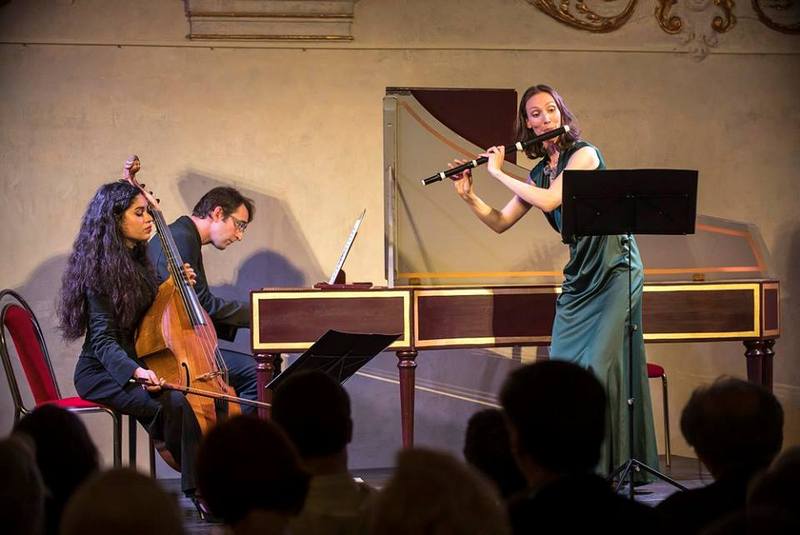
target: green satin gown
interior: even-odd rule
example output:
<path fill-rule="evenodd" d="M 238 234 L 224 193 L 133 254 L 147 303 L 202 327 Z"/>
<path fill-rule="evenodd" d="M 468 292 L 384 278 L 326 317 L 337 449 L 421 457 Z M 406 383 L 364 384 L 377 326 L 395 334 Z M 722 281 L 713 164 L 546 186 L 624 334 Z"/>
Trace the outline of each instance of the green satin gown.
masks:
<path fill-rule="evenodd" d="M 628 359 L 629 347 L 627 333 L 628 309 L 628 291 L 627 236 L 578 237 L 577 242 L 570 245 L 570 258 L 563 270 L 564 278 L 562 292 L 558 298 L 552 333 L 550 358 L 572 362 L 592 371 L 604 386 L 608 397 L 606 435 L 597 472 L 606 475 L 629 459 L 628 407 Z M 634 420 L 634 458 L 658 470 L 658 460 L 641 324 L 642 314 L 643 268 L 636 241 L 632 238 L 631 247 L 633 323 L 638 326 L 633 338 L 633 382 L 635 403 Z M 549 188 L 549 179 L 544 173 L 545 163 L 543 159 L 531 170 L 530 179 L 538 187 Z M 556 175 L 562 172 L 572 154 L 590 143 L 580 141 L 560 155 Z M 560 207 L 544 216 L 556 231 L 561 231 L 562 212 Z M 601 169 L 605 169 L 605 161 L 596 147 Z"/>

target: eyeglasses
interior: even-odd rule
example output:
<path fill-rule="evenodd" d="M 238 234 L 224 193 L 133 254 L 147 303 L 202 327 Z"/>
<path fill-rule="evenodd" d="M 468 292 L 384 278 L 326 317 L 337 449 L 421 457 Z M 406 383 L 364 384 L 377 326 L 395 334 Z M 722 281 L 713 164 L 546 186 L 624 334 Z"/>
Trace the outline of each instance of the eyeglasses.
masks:
<path fill-rule="evenodd" d="M 239 219 L 232 215 L 228 216 L 233 220 L 234 225 L 237 230 L 243 233 L 247 230 L 248 222 Z"/>

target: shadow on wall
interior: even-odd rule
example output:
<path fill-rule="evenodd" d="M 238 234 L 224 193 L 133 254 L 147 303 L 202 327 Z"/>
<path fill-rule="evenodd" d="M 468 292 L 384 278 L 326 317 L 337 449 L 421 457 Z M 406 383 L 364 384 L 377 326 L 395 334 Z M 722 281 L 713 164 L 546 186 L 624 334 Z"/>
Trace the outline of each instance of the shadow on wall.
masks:
<path fill-rule="evenodd" d="M 269 287 L 306 287 L 304 275 L 281 255 L 272 251 L 262 250 L 245 259 L 240 268 L 233 284 L 227 284 L 211 285 L 211 291 L 217 296 L 227 300 L 249 301 L 249 290 Z M 226 349 L 231 349 L 250 354 L 250 329 L 239 329 L 233 342 L 219 340 L 219 346 Z M 209 271 L 208 262 L 204 260 L 208 275 Z"/>
<path fill-rule="evenodd" d="M 283 201 L 265 194 L 237 186 L 234 180 L 225 180 L 211 177 L 190 170 L 177 184 L 188 213 L 204 193 L 217 186 L 232 186 L 254 201 L 255 215 L 245 234 L 245 238 L 239 243 L 234 244 L 225 251 L 218 251 L 209 246 L 204 249 L 204 260 L 209 279 L 235 280 L 234 286 L 238 287 L 240 299 L 246 297 L 251 289 L 266 287 L 304 287 L 309 280 L 322 280 L 323 273 L 296 221 Z"/>
<path fill-rule="evenodd" d="M 222 186 L 236 187 L 244 195 L 254 201 L 255 216 L 248 227 L 243 240 L 230 246 L 224 251 L 218 251 L 212 245 L 203 248 L 204 263 L 211 290 L 217 296 L 228 299 L 248 300 L 250 290 L 268 287 L 306 287 L 324 278 L 321 268 L 299 226 L 284 202 L 274 197 L 245 188 L 238 187 L 235 180 L 209 176 L 200 172 L 190 170 L 178 181 L 178 189 L 185 206 L 184 213 L 189 214 L 196 203 L 206 192 L 215 187 Z M 233 343 L 221 341 L 219 346 L 250 353 L 250 333 L 248 329 L 240 329 Z"/>
<path fill-rule="evenodd" d="M 800 303 L 796 297 L 800 284 L 800 223 L 792 221 L 782 225 L 776 235 L 782 237 L 776 241 L 772 256 L 774 262 L 771 266 L 773 275 L 781 279 L 781 297 L 780 310 L 781 336 L 775 345 L 776 359 L 775 366 L 780 367 L 780 371 L 776 370 L 775 376 L 776 382 L 791 385 L 795 389 L 800 383 L 800 366 L 790 351 L 799 347 L 800 341 L 800 336 L 792 327 L 800 323 Z"/>
<path fill-rule="evenodd" d="M 796 222 L 791 222 L 782 226 L 777 235 L 785 237 L 780 240 L 776 249 L 779 250 L 785 247 L 787 248 L 786 257 L 786 266 L 784 272 L 795 276 L 800 277 L 800 224 Z M 778 268 L 778 266 L 771 266 L 774 268 Z M 778 269 L 773 269 L 773 271 L 778 271 Z"/>

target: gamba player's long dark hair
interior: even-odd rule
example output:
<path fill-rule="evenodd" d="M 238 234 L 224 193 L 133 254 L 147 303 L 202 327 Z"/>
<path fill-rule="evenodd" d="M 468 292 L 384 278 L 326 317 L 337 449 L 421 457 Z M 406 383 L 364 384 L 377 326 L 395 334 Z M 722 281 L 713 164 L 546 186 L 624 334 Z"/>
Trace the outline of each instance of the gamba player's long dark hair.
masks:
<path fill-rule="evenodd" d="M 132 248 L 127 247 L 121 228 L 122 216 L 139 193 L 138 189 L 125 182 L 117 181 L 100 187 L 90 202 L 85 213 L 62 279 L 62 285 L 57 310 L 60 328 L 65 339 L 74 340 L 87 332 L 87 293 L 103 295 L 112 306 L 117 324 L 124 328 L 134 328 L 141 309 L 154 299 L 157 289 L 155 274 L 147 255 L 146 241 L 139 242 Z"/>

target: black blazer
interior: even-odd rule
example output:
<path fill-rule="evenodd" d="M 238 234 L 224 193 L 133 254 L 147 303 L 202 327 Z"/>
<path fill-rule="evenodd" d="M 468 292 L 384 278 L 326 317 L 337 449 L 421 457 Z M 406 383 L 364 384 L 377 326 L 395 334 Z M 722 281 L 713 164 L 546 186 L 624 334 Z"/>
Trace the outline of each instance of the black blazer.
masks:
<path fill-rule="evenodd" d="M 84 343 L 76 366 L 74 378 L 77 392 L 82 398 L 95 400 L 109 397 L 118 392 L 117 384 L 121 389 L 126 385 L 137 367 L 147 367 L 136 355 L 135 346 L 135 329 L 123 328 L 117 323 L 113 309 L 107 296 L 90 293 L 87 296 L 87 328 Z M 139 312 L 139 318 L 146 312 L 151 303 L 146 303 Z M 107 380 L 110 375 L 114 382 Z"/>
<path fill-rule="evenodd" d="M 513 535 L 544 534 L 570 534 L 611 533 L 629 535 L 666 533 L 659 524 L 657 514 L 649 507 L 614 494 L 609 483 L 595 474 L 583 474 L 563 477 L 542 487 L 538 492 L 518 495 L 509 501 L 508 509 Z"/>

